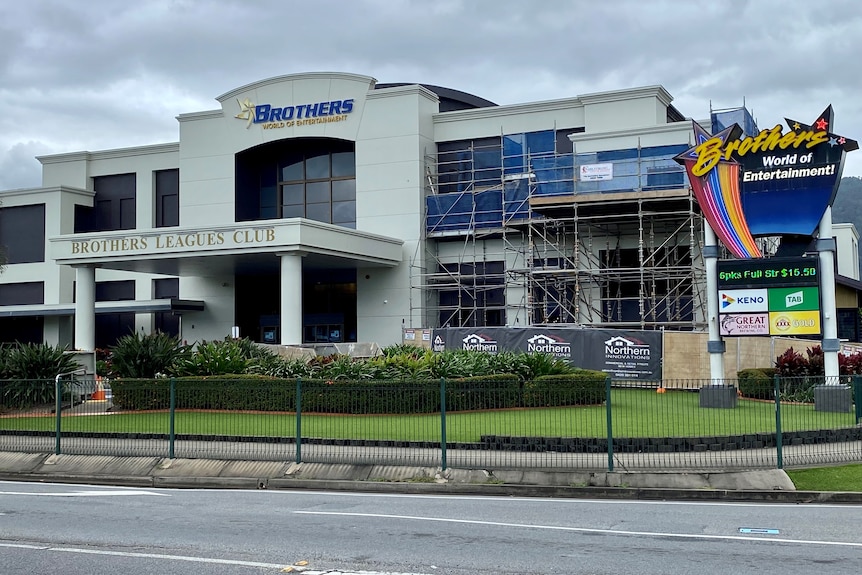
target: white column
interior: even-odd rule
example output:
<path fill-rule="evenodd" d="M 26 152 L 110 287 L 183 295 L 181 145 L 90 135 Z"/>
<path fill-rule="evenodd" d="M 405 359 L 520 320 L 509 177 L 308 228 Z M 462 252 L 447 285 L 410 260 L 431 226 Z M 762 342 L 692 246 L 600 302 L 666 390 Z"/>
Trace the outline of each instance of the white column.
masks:
<path fill-rule="evenodd" d="M 85 265 L 76 267 L 74 341 L 75 349 L 83 351 L 95 351 L 95 267 Z"/>
<path fill-rule="evenodd" d="M 823 334 L 822 347 L 824 354 L 824 371 L 827 385 L 832 384 L 837 385 L 839 373 L 838 353 L 840 349 L 840 343 L 837 337 L 837 314 L 834 261 L 835 243 L 832 234 L 832 208 L 828 206 L 819 225 L 817 246 L 820 263 L 820 282 L 823 324 Z"/>
<path fill-rule="evenodd" d="M 302 343 L 302 259 L 303 253 L 296 252 L 279 254 L 280 260 L 280 341 L 281 345 L 298 345 Z"/>
<path fill-rule="evenodd" d="M 708 223 L 704 221 L 704 250 L 706 278 L 707 300 L 708 349 L 710 365 L 710 377 L 712 385 L 724 385 L 724 358 L 725 344 L 720 335 L 717 268 L 718 250 L 716 235 Z"/>

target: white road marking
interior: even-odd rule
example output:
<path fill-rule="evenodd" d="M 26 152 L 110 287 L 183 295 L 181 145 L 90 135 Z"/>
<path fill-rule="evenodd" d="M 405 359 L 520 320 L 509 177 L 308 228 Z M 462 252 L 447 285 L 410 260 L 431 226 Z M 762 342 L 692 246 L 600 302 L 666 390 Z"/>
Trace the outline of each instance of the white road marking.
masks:
<path fill-rule="evenodd" d="M 264 496 L 317 496 L 324 495 L 328 497 L 417 499 L 435 499 L 477 501 L 533 502 L 550 503 L 555 505 L 566 504 L 583 504 L 665 506 L 708 506 L 731 507 L 765 507 L 770 508 L 793 507 L 797 509 L 851 508 L 853 504 L 833 504 L 814 502 L 803 505 L 797 502 L 787 503 L 769 502 L 763 503 L 739 501 L 690 501 L 611 499 L 592 499 L 549 497 L 528 497 L 468 495 L 377 493 L 344 492 L 288 489 L 280 490 L 200 488 L 182 488 L 183 492 L 202 492 L 252 493 Z M 167 490 L 177 489 L 161 488 Z"/>
<path fill-rule="evenodd" d="M 862 543 L 850 542 L 789 539 L 775 538 L 730 536 L 726 535 L 714 535 L 635 531 L 573 527 L 472 520 L 384 514 L 316 511 L 294 511 L 295 514 L 338 516 L 349 516 L 375 518 L 411 520 L 435 522 L 522 528 L 531 529 L 604 534 L 614 535 L 695 539 L 742 541 L 761 541 L 773 543 L 790 543 L 797 544 L 843 546 L 862 548 Z"/>
<path fill-rule="evenodd" d="M 0 548 L 10 548 L 43 551 L 108 556 L 179 561 L 208 564 L 216 564 L 277 569 L 282 570 L 290 565 L 284 564 L 247 561 L 190 556 L 104 550 L 63 547 L 42 546 L 25 544 L 0 543 Z M 366 571 L 351 571 L 329 570 L 322 571 L 305 569 L 294 567 L 297 573 L 301 572 L 305 575 L 428 575 L 419 573 L 405 573 Z"/>
<path fill-rule="evenodd" d="M 0 496 L 4 495 L 25 496 L 50 497 L 102 497 L 107 496 L 111 497 L 118 496 L 136 496 L 140 495 L 153 496 L 172 497 L 168 494 L 140 490 L 136 491 L 124 490 L 91 490 L 89 491 L 48 492 L 27 492 L 5 491 L 0 491 Z"/>

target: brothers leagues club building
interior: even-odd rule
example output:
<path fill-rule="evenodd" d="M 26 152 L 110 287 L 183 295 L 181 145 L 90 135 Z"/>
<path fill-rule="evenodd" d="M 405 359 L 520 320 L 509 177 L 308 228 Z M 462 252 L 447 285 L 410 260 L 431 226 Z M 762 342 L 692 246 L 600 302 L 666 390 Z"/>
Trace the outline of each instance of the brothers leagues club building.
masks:
<path fill-rule="evenodd" d="M 702 218 L 683 168 L 672 159 L 692 146 L 692 124 L 671 105 L 672 96 L 660 85 L 503 106 L 456 90 L 421 84 L 379 84 L 371 77 L 341 73 L 306 73 L 263 80 L 222 94 L 215 110 L 180 114 L 178 142 L 120 149 L 42 156 L 42 187 L 0 191 L 0 241 L 9 264 L 0 276 L 0 341 L 44 341 L 86 351 L 109 345 L 125 333 L 163 330 L 190 342 L 242 335 L 266 343 L 375 342 L 382 345 L 401 342 L 403 328 L 520 326 L 557 324 L 637 330 L 703 330 L 706 322 Z M 713 125 L 737 122 L 750 134 L 758 130 L 746 110 L 712 114 Z M 855 231 L 835 226 L 840 234 L 855 251 Z M 839 268 L 842 274 L 857 280 L 859 271 Z"/>

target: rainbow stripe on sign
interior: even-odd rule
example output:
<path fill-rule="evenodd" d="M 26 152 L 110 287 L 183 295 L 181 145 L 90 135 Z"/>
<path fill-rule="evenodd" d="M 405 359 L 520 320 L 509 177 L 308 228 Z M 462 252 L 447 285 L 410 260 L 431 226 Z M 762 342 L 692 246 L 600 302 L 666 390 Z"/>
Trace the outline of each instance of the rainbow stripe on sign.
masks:
<path fill-rule="evenodd" d="M 722 142 L 738 138 L 740 131 L 739 127 L 735 125 L 724 130 L 715 136 L 711 136 L 697 123 L 693 122 L 695 137 L 695 146 L 675 159 L 685 165 L 694 194 L 706 219 L 719 238 L 736 257 L 743 258 L 751 258 L 762 257 L 762 253 L 756 244 L 750 230 L 742 209 L 739 181 L 739 173 L 740 165 L 734 161 L 721 161 L 704 176 L 696 176 L 691 172 L 700 157 L 697 151 L 698 146 L 714 138 L 719 138 Z"/>

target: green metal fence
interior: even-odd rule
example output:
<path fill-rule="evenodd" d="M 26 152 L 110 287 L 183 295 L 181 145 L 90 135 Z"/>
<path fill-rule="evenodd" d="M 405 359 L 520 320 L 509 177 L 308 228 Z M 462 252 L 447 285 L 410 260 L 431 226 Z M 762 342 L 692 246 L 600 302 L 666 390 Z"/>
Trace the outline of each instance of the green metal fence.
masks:
<path fill-rule="evenodd" d="M 736 382 L 687 381 L 639 382 L 561 380 L 522 382 L 513 376 L 482 379 L 411 381 L 345 381 L 190 378 L 97 382 L 1 381 L 0 391 L 0 450 L 20 452 L 411 465 L 497 469 L 613 470 L 704 470 L 751 469 L 862 461 L 862 381 L 857 377 L 828 381 L 823 378 L 782 378 L 740 391 Z M 716 391 L 724 396 L 721 408 L 703 404 Z"/>

